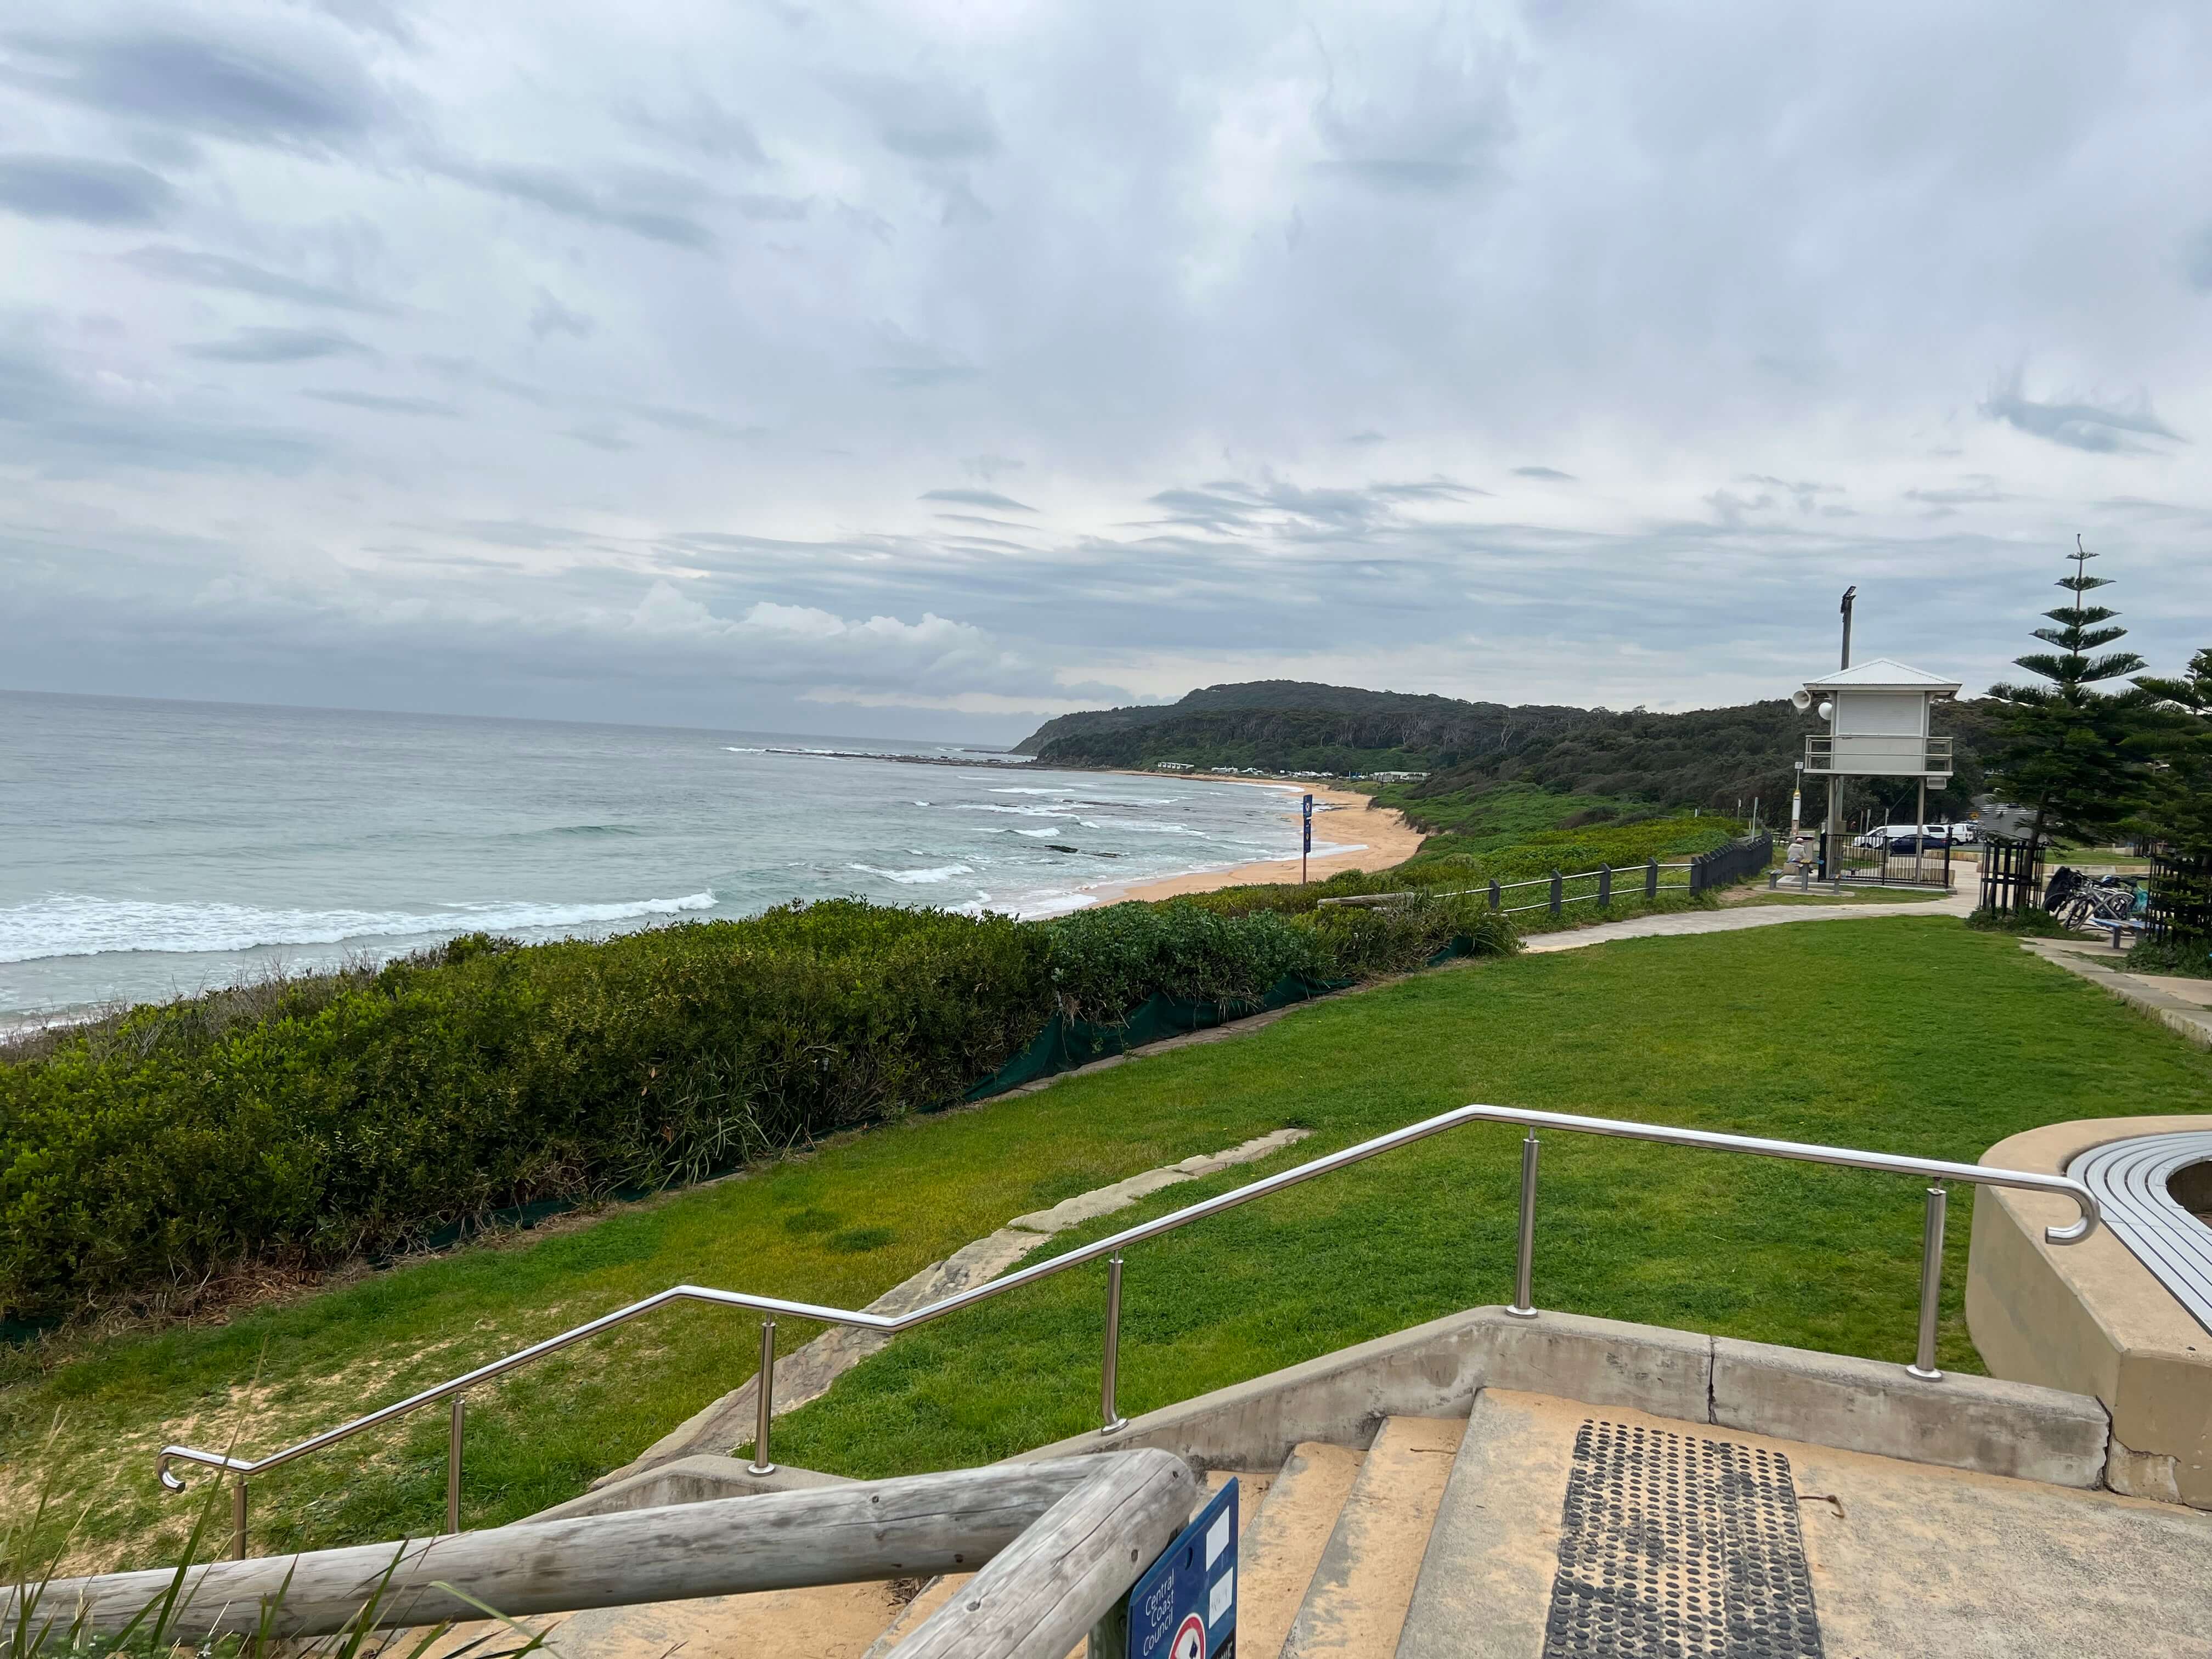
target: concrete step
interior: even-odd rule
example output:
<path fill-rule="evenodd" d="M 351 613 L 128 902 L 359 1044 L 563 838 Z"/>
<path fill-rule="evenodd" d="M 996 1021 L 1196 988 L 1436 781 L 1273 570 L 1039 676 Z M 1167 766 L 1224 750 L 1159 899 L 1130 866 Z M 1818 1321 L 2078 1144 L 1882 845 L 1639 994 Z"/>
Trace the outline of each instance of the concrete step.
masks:
<path fill-rule="evenodd" d="M 1309 1442 L 1292 1448 L 1248 1528 L 1239 1534 L 1237 1650 L 1246 1659 L 1278 1659 L 1363 1462 L 1363 1454 L 1354 1449 Z"/>
<path fill-rule="evenodd" d="M 1459 1419 L 1395 1417 L 1386 1419 L 1352 1480 L 1280 1652 L 1285 1659 L 1389 1659 L 1398 1644 L 1423 1552 L 1467 1425 Z"/>
<path fill-rule="evenodd" d="M 2146 1655 L 2212 1656 L 2212 1515 L 2111 1494 L 1894 1460 L 1536 1395 L 1486 1389 L 1478 1395 L 1426 1547 L 1397 1648 L 1398 1659 L 1536 1659 L 1549 1651 L 1607 1656 L 1744 1650 L 1773 1655 L 2067 1655 L 2069 1659 L 2145 1659 Z"/>

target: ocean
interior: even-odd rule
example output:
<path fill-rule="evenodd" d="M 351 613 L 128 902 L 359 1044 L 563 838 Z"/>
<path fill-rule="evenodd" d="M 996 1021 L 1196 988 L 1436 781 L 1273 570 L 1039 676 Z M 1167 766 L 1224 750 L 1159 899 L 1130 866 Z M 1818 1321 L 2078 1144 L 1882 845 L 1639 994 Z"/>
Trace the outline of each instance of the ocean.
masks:
<path fill-rule="evenodd" d="M 1099 888 L 1297 855 L 1297 793 L 1279 787 L 1044 769 L 988 749 L 869 739 L 0 692 L 0 1027 L 15 1027 L 364 957 L 386 958 L 476 929 L 536 940 L 754 914 L 786 901 L 854 895 L 878 902 L 1048 917 L 1099 901 Z"/>

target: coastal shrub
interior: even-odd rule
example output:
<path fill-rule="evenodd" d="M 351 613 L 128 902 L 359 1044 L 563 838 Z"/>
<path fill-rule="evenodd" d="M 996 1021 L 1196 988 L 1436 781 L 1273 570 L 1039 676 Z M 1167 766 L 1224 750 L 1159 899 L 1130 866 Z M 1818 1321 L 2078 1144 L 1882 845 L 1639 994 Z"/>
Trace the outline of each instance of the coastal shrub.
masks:
<path fill-rule="evenodd" d="M 1965 920 L 1967 927 L 1978 930 L 2034 937 L 2061 939 L 2079 937 L 2060 921 L 2038 905 L 2015 909 L 1996 909 L 1986 906 L 1975 908 Z"/>
<path fill-rule="evenodd" d="M 1157 905 L 1119 904 L 1080 912 L 1050 924 L 1052 989 L 1068 1016 L 1096 1022 L 1113 1022 L 1156 992 L 1183 1000 L 1212 1001 L 1232 1006 L 1256 1006 L 1275 983 L 1288 975 L 1331 978 L 1331 963 L 1320 936 L 1273 914 L 1225 915 L 1182 898 Z"/>
<path fill-rule="evenodd" d="M 19 1316 L 173 1291 L 248 1259 L 312 1266 L 417 1241 L 456 1220 L 517 1203 L 663 1184 L 839 1128 L 951 1101 L 1030 1037 L 1051 1010 L 1045 935 L 1014 921 L 848 902 L 776 910 L 753 921 L 689 924 L 610 939 L 516 947 L 489 939 L 392 963 L 372 976 L 281 995 L 260 1018 L 211 1022 L 176 1004 L 0 1068 L 0 1313 Z"/>
<path fill-rule="evenodd" d="M 1374 907 L 1336 907 L 1314 911 L 1310 925 L 1322 943 L 1334 977 L 1366 978 L 1413 971 L 1429 962 L 1455 939 L 1467 939 L 1476 954 L 1502 954 L 1517 948 L 1517 939 L 1509 919 L 1489 912 L 1486 902 L 1461 898 L 1442 899 L 1419 893 L 1405 902 Z"/>
<path fill-rule="evenodd" d="M 1191 901 L 1107 906 L 1042 925 L 847 901 L 785 907 L 746 921 L 687 923 L 604 939 L 531 945 L 477 933 L 373 969 L 364 964 L 132 1010 L 0 1060 L 0 1317 L 54 1316 L 106 1305 L 181 1306 L 205 1280 L 248 1261 L 303 1269 L 420 1243 L 460 1223 L 541 1200 L 575 1200 L 688 1181 L 840 1129 L 950 1103 L 1024 1048 L 1055 1010 L 1093 1023 L 1116 1024 L 1153 995 L 1250 1009 L 1287 976 L 1326 982 L 1410 970 L 1462 933 L 1486 950 L 1510 948 L 1511 930 L 1468 902 L 1426 898 L 1388 911 L 1237 912 Z"/>
<path fill-rule="evenodd" d="M 2212 940 L 2175 937 L 2161 940 L 2139 939 L 2129 951 L 2124 962 L 2128 971 L 2139 974 L 2212 978 Z"/>

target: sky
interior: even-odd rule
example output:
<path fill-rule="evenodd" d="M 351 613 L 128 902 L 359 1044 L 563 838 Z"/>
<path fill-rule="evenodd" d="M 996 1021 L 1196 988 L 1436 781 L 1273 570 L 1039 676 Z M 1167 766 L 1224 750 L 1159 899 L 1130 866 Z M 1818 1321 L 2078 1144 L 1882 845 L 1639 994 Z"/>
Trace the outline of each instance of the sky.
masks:
<path fill-rule="evenodd" d="M 1855 646 L 1985 686 L 2023 649 L 2078 532 L 2156 670 L 2212 639 L 2212 11 L 2200 4 L 1418 4 L 607 3 L 74 3 L 0 22 L 0 687 L 1008 742 L 1054 714 L 1267 677 L 1510 701 L 1680 709 L 1778 696 L 1835 665 L 1838 594 L 1859 588 Z"/>

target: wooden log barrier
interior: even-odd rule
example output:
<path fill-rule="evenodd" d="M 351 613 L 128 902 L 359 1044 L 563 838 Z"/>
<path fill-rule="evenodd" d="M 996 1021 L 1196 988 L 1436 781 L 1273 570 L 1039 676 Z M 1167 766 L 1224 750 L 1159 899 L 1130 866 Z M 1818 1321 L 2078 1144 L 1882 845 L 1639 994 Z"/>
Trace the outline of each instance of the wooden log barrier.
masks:
<path fill-rule="evenodd" d="M 265 1597 L 283 1596 L 272 1628 L 284 1636 L 324 1635 L 351 1626 L 374 1597 L 376 1626 L 419 1626 L 482 1617 L 480 1610 L 439 1585 L 447 1583 L 511 1617 L 828 1584 L 977 1571 L 1048 1516 L 1058 1517 L 1048 1538 L 1086 1559 L 1127 1516 L 1150 1517 L 1164 1487 L 1180 1490 L 1185 1516 L 1194 1484 L 1182 1461 L 1164 1451 L 1138 1450 L 1025 1464 L 1010 1464 L 825 1488 L 746 1496 L 360 1547 L 203 1565 L 188 1569 L 167 1638 L 190 1642 L 256 1629 Z M 154 1570 L 51 1582 L 38 1590 L 30 1628 L 118 1632 L 170 1591 L 174 1571 Z M 991 1608 L 1030 1607 L 1034 1597 L 1006 1595 L 1004 1571 L 987 1584 Z M 0 1593 L 0 1620 L 16 1625 L 18 1590 Z M 1067 1500 L 1096 1488 L 1097 1497 L 1070 1510 Z"/>

